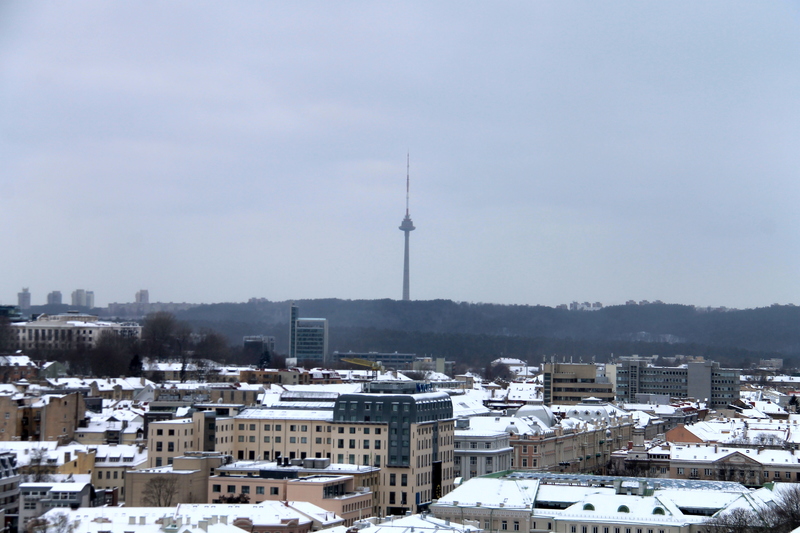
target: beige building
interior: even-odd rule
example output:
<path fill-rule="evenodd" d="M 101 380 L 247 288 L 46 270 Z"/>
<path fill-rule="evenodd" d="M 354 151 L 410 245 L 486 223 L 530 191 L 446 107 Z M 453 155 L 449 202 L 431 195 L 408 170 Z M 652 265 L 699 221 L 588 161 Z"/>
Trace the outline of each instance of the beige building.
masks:
<path fill-rule="evenodd" d="M 281 479 L 253 477 L 213 476 L 209 479 L 211 503 L 225 503 L 225 498 L 246 496 L 250 503 L 259 503 L 270 500 L 281 501 L 303 501 L 308 502 L 342 517 L 346 526 L 352 525 L 354 521 L 373 515 L 373 494 L 366 486 L 356 486 L 353 475 L 315 474 L 292 479 Z"/>
<path fill-rule="evenodd" d="M 173 458 L 189 452 L 215 452 L 225 455 L 233 455 L 234 433 L 234 420 L 226 417 L 217 417 L 213 411 L 194 412 L 193 417 L 150 422 L 148 430 L 148 468 L 155 468 L 172 464 Z"/>
<path fill-rule="evenodd" d="M 233 456 L 238 460 L 276 460 L 280 458 L 331 458 L 332 434 L 332 412 L 328 410 L 320 411 L 296 409 L 248 409 L 243 411 L 232 420 L 236 430 L 233 446 Z"/>
<path fill-rule="evenodd" d="M 613 402 L 615 398 L 613 387 L 609 379 L 602 375 L 598 375 L 598 365 L 592 364 L 548 363 L 543 365 L 543 383 L 544 403 L 548 405 L 553 404 L 576 404 L 588 398 L 597 398 L 605 402 Z"/>
<path fill-rule="evenodd" d="M 74 440 L 76 429 L 85 422 L 85 403 L 81 394 L 77 393 L 59 395 L 45 395 L 40 397 L 0 395 L 0 441 L 11 441 L 15 440 L 56 441 L 67 443 Z"/>
<path fill-rule="evenodd" d="M 126 505 L 130 507 L 155 506 L 153 500 L 157 495 L 156 485 L 160 484 L 168 487 L 166 496 L 162 491 L 160 503 L 166 503 L 165 496 L 169 498 L 169 506 L 181 503 L 203 503 L 209 501 L 208 486 L 208 479 L 211 473 L 228 461 L 227 456 L 214 452 L 190 452 L 183 456 L 172 458 L 171 466 L 126 471 L 124 489 L 126 497 Z"/>

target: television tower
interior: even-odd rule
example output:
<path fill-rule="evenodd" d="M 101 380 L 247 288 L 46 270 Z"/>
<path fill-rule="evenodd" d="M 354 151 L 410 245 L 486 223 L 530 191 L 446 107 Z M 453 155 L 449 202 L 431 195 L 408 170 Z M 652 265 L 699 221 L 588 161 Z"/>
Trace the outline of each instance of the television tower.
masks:
<path fill-rule="evenodd" d="M 407 154 L 407 172 L 406 195 L 406 214 L 400 225 L 399 229 L 404 232 L 405 236 L 404 268 L 403 281 L 403 295 L 402 300 L 406 301 L 410 300 L 409 281 L 409 233 L 415 229 L 409 214 L 409 197 L 410 155 Z"/>

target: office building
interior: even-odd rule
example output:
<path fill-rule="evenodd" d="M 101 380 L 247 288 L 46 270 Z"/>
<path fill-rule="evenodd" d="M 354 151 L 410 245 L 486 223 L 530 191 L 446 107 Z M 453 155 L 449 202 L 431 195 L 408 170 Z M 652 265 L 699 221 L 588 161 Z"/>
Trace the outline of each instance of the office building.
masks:
<path fill-rule="evenodd" d="M 454 431 L 453 406 L 448 394 L 441 392 L 429 392 L 425 384 L 414 382 L 370 382 L 365 393 L 343 394 L 337 399 L 333 415 L 335 432 L 332 453 L 334 462 L 354 462 L 382 467 L 380 506 L 382 513 L 395 515 L 426 510 L 431 501 L 453 490 L 454 474 Z M 380 449 L 373 445 L 373 435 L 382 443 Z"/>
<path fill-rule="evenodd" d="M 18 306 L 20 310 L 26 310 L 30 309 L 31 305 L 31 295 L 28 288 L 22 288 L 22 291 L 18 293 Z"/>
<path fill-rule="evenodd" d="M 296 358 L 298 363 L 305 361 L 322 364 L 327 363 L 328 341 L 328 326 L 327 319 L 321 318 L 299 318 L 299 308 L 292 302 L 290 310 L 290 358 Z"/>
<path fill-rule="evenodd" d="M 692 362 L 675 367 L 662 367 L 649 364 L 646 360 L 638 358 L 624 358 L 616 367 L 616 399 L 627 402 L 636 402 L 638 394 L 661 395 L 672 398 L 691 398 L 707 402 L 710 408 L 725 408 L 732 402 L 739 399 L 740 385 L 740 369 L 720 368 L 719 363 L 711 361 Z"/>
<path fill-rule="evenodd" d="M 553 404 L 559 404 L 570 405 L 579 403 L 588 398 L 597 398 L 606 402 L 614 401 L 614 394 L 612 385 L 608 378 L 598 374 L 598 368 L 596 364 L 545 363 L 543 367 L 543 387 L 544 403 L 548 405 Z"/>

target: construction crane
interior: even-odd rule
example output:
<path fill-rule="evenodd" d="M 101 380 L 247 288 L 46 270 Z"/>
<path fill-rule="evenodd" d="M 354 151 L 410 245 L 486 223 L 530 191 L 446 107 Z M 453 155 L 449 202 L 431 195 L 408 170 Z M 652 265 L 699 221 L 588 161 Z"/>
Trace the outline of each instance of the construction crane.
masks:
<path fill-rule="evenodd" d="M 344 362 L 359 366 L 364 366 L 370 368 L 374 374 L 372 376 L 373 380 L 377 379 L 378 372 L 384 372 L 384 367 L 380 361 L 375 362 L 368 360 L 360 358 L 342 358 L 341 361 Z"/>

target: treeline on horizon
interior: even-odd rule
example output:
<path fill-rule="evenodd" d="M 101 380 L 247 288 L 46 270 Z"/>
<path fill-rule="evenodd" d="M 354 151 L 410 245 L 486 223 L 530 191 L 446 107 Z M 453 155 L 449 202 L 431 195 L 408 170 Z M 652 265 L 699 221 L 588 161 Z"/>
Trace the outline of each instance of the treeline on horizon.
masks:
<path fill-rule="evenodd" d="M 449 358 L 469 367 L 482 368 L 490 357 L 516 357 L 537 365 L 554 357 L 556 361 L 606 362 L 613 355 L 703 356 L 730 366 L 746 368 L 764 358 L 783 357 L 787 366 L 800 351 L 800 307 L 776 305 L 764 308 L 730 311 L 698 311 L 692 306 L 668 304 L 614 306 L 595 311 L 571 311 L 540 306 L 459 303 L 447 300 L 420 301 L 319 299 L 295 301 L 302 317 L 323 317 L 329 320 L 329 350 L 344 352 L 402 352 Z M 275 335 L 279 354 L 288 352 L 289 302 L 258 301 L 202 305 L 176 314 L 180 318 L 201 327 L 212 328 L 226 336 L 232 344 L 240 344 L 243 335 Z"/>

